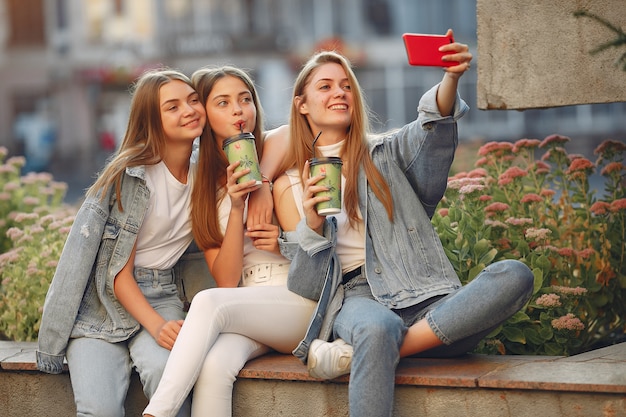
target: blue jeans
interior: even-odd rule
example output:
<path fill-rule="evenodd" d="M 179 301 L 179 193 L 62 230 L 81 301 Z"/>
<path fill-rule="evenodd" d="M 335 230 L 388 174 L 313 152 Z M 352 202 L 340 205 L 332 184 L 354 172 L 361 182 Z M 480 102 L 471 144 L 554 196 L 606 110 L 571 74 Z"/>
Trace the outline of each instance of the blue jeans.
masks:
<path fill-rule="evenodd" d="M 378 303 L 372 296 L 365 277 L 356 277 L 345 285 L 345 296 L 344 303 L 334 323 L 334 334 L 352 345 L 354 349 L 349 387 L 350 417 L 380 417 L 392 415 L 395 383 L 395 371 L 400 359 L 399 350 L 408 327 L 424 318 L 444 344 L 419 355 L 429 357 L 450 357 L 467 353 L 486 335 L 522 308 L 532 294 L 534 278 L 532 272 L 522 263 L 511 259 L 489 265 L 470 283 L 445 296 L 436 298 L 402 310 L 391 310 Z"/>
<path fill-rule="evenodd" d="M 97 333 L 92 337 L 83 337 L 70 340 L 66 353 L 78 416 L 121 417 L 125 415 L 124 404 L 130 382 L 131 370 L 133 366 L 139 374 L 145 396 L 149 399 L 156 390 L 170 352 L 159 345 L 145 329 L 142 329 L 125 342 L 111 343 L 97 338 Z M 184 318 L 182 307 L 174 281 L 172 270 L 160 271 L 135 268 L 135 277 L 142 292 L 154 309 L 166 320 L 176 320 Z M 181 417 L 190 415 L 190 398 L 177 415 Z"/>

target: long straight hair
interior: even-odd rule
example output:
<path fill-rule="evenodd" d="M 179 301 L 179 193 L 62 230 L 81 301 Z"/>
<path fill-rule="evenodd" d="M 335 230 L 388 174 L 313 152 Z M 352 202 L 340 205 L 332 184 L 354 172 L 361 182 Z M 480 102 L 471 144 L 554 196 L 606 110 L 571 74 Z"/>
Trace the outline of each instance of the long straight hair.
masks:
<path fill-rule="evenodd" d="M 166 146 L 166 134 L 163 127 L 160 110 L 160 90 L 163 85 L 175 80 L 182 81 L 193 88 L 191 81 L 187 76 L 180 72 L 169 68 L 162 68 L 148 71 L 140 76 L 131 87 L 132 98 L 127 128 L 122 142 L 118 150 L 111 158 L 92 186 L 86 192 L 87 196 L 98 196 L 104 198 L 110 188 L 115 186 L 118 208 L 123 211 L 121 200 L 121 188 L 122 178 L 126 168 L 144 165 L 153 165 L 161 162 Z"/>
<path fill-rule="evenodd" d="M 219 223 L 218 206 L 226 194 L 225 189 L 227 180 L 226 169 L 229 164 L 225 154 L 218 143 L 211 128 L 209 119 L 200 139 L 198 162 L 198 168 L 192 192 L 191 213 L 193 235 L 197 245 L 202 250 L 222 246 L 223 236 Z M 238 68 L 230 66 L 200 68 L 190 76 L 202 102 L 205 106 L 209 96 L 216 82 L 228 76 L 240 79 L 250 91 L 256 110 L 256 122 L 255 129 L 251 132 L 255 137 L 256 146 L 258 157 L 262 158 L 263 140 L 263 111 L 253 81 L 246 72 Z"/>
<path fill-rule="evenodd" d="M 369 120 L 369 111 L 364 99 L 362 90 L 348 60 L 340 54 L 333 51 L 322 51 L 312 56 L 303 67 L 296 79 L 293 90 L 289 124 L 291 145 L 285 160 L 278 172 L 283 172 L 295 166 L 301 174 L 305 162 L 312 156 L 312 144 L 314 137 L 305 115 L 301 114 L 296 103 L 296 97 L 301 97 L 300 104 L 307 101 L 305 90 L 311 81 L 312 75 L 320 66 L 330 63 L 339 64 L 344 70 L 348 78 L 353 98 L 353 107 L 350 125 L 346 133 L 346 139 L 341 150 L 341 156 L 344 161 L 344 175 L 346 179 L 346 185 L 344 195 L 344 203 L 350 224 L 354 226 L 360 220 L 358 208 L 358 171 L 362 165 L 369 184 L 377 198 L 381 201 L 387 212 L 389 219 L 393 221 L 393 200 L 388 184 L 372 161 L 366 140 L 370 133 Z"/>

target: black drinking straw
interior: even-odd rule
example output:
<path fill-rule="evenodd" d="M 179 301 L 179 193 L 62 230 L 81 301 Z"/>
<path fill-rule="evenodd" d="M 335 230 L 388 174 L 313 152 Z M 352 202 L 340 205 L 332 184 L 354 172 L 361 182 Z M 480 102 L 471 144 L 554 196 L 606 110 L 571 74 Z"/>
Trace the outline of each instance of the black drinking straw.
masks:
<path fill-rule="evenodd" d="M 312 148 L 313 158 L 315 158 L 316 157 L 315 152 L 315 145 L 320 136 L 321 136 L 322 132 L 323 131 L 320 131 L 315 138 L 312 143 Z"/>

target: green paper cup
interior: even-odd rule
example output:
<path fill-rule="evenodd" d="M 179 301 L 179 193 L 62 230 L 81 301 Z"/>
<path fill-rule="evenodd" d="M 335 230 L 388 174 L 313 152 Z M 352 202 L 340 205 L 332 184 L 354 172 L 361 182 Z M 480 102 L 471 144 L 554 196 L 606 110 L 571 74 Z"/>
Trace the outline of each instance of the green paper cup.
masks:
<path fill-rule="evenodd" d="M 328 187 L 328 191 L 319 192 L 315 196 L 329 196 L 331 200 L 318 203 L 316 206 L 317 214 L 324 216 L 340 213 L 342 207 L 341 192 L 341 178 L 342 162 L 341 158 L 335 157 L 321 157 L 310 159 L 310 175 L 313 177 L 324 173 L 325 177 L 315 184 Z"/>
<path fill-rule="evenodd" d="M 226 139 L 223 144 L 223 149 L 230 164 L 240 160 L 240 165 L 234 170 L 237 172 L 250 167 L 250 172 L 238 179 L 237 183 L 247 182 L 254 179 L 257 185 L 262 184 L 262 176 L 260 170 L 257 152 L 256 153 L 255 138 L 251 133 L 242 133 Z"/>

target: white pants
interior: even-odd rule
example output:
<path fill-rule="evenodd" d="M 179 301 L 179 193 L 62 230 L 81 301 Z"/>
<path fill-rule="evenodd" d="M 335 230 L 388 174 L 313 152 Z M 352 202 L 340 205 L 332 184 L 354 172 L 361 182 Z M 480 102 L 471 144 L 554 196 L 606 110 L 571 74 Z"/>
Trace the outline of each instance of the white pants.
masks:
<path fill-rule="evenodd" d="M 192 402 L 193 416 L 232 416 L 232 389 L 235 378 L 248 359 L 259 355 L 270 349 L 290 354 L 304 336 L 316 303 L 289 291 L 285 285 L 277 286 L 259 286 L 236 288 L 212 288 L 198 293 L 194 298 L 189 312 L 169 358 L 161 380 L 144 413 L 160 417 L 174 416 L 197 381 L 199 381 Z"/>

